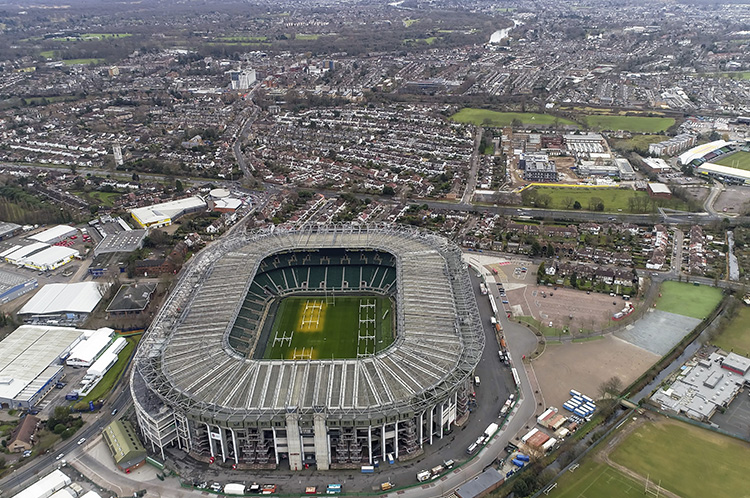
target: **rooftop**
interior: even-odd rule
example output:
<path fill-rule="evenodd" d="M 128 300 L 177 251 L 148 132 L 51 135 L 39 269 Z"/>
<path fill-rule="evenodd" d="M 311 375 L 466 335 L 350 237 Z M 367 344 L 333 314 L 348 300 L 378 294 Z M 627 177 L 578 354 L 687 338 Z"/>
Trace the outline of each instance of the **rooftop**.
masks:
<path fill-rule="evenodd" d="M 122 285 L 106 310 L 108 312 L 127 312 L 142 311 L 148 304 L 152 295 L 158 284 L 154 282 L 146 282 L 132 285 L 128 284 Z"/>
<path fill-rule="evenodd" d="M 82 282 L 69 284 L 59 283 L 46 284 L 24 305 L 18 313 L 19 315 L 36 314 L 48 314 L 69 312 L 76 313 L 91 313 L 102 298 L 98 282 Z"/>

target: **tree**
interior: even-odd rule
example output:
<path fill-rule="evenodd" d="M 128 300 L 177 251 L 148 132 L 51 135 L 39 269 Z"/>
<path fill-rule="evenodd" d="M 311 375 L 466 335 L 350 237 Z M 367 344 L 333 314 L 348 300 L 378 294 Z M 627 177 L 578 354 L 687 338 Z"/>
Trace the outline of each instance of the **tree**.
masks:
<path fill-rule="evenodd" d="M 181 180 L 177 179 L 175 183 L 175 188 L 177 192 L 182 192 L 184 189 L 183 182 L 182 184 Z"/>
<path fill-rule="evenodd" d="M 575 201 L 572 197 L 568 196 L 567 196 L 562 199 L 563 205 L 564 205 L 566 209 L 570 209 L 573 205 Z"/>
<path fill-rule="evenodd" d="M 578 210 L 579 210 L 583 207 L 582 206 L 579 201 L 576 200 L 573 205 L 573 209 Z"/>
<path fill-rule="evenodd" d="M 573 272 L 570 277 L 570 283 L 571 287 L 576 288 L 577 288 L 577 273 L 575 272 Z"/>
<path fill-rule="evenodd" d="M 389 195 L 391 196 L 395 194 L 395 190 L 391 186 L 387 185 L 383 187 L 383 195 Z"/>
<path fill-rule="evenodd" d="M 599 385 L 599 398 L 615 397 L 619 396 L 623 388 L 621 378 L 614 376 Z"/>

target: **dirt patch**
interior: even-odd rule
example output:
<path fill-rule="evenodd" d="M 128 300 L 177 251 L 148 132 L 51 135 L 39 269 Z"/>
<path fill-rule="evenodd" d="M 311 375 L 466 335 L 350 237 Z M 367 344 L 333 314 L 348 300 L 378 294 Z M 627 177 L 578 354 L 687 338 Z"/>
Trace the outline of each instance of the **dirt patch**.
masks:
<path fill-rule="evenodd" d="M 557 329 L 568 329 L 573 334 L 577 334 L 600 330 L 610 326 L 614 323 L 611 319 L 614 313 L 624 308 L 626 302 L 620 296 L 614 297 L 604 294 L 593 292 L 589 294 L 583 291 L 571 289 L 530 285 L 523 288 L 517 288 L 507 291 L 508 299 L 512 305 L 520 305 L 524 315 L 531 316 L 539 321 L 546 327 L 553 327 Z"/>
<path fill-rule="evenodd" d="M 613 376 L 619 377 L 624 387 L 630 384 L 658 360 L 659 356 L 610 335 L 598 340 L 578 343 L 569 342 L 559 345 L 548 345 L 543 355 L 532 362 L 544 399 L 546 406 L 554 406 L 563 411 L 562 404 L 570 398 L 569 391 L 574 389 L 596 399 L 598 394 L 600 384 Z"/>

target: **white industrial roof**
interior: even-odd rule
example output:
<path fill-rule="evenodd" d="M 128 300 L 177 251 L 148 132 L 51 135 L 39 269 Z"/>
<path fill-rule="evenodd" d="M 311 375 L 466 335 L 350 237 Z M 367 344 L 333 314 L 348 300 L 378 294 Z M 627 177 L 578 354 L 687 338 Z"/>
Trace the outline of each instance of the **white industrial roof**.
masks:
<path fill-rule="evenodd" d="M 58 469 L 57 469 L 52 472 L 14 496 L 14 498 L 38 498 L 42 496 L 49 496 L 53 492 L 71 484 L 71 480 L 68 476 Z"/>
<path fill-rule="evenodd" d="M 652 192 L 656 194 L 670 194 L 671 192 L 667 185 L 663 183 L 657 182 L 649 182 L 648 185 Z"/>
<path fill-rule="evenodd" d="M 28 239 L 30 239 L 46 243 L 55 242 L 60 239 L 77 234 L 77 228 L 66 225 L 58 225 L 37 234 L 29 236 Z"/>
<path fill-rule="evenodd" d="M 80 341 L 71 351 L 68 361 L 74 360 L 88 363 L 92 363 L 99 353 L 110 343 L 113 330 L 105 327 L 98 330 L 84 340 Z"/>
<path fill-rule="evenodd" d="M 47 284 L 30 300 L 23 307 L 18 314 L 44 314 L 70 312 L 75 313 L 91 313 L 101 299 L 98 283 L 92 282 L 81 282 L 69 284 L 59 283 Z"/>
<path fill-rule="evenodd" d="M 215 209 L 232 209 L 236 210 L 242 205 L 242 201 L 238 199 L 230 198 L 220 198 L 215 201 Z"/>
<path fill-rule="evenodd" d="M 131 214 L 139 220 L 144 225 L 148 225 L 157 223 L 163 220 L 169 219 L 187 209 L 199 208 L 207 206 L 203 199 L 196 196 L 187 198 L 176 200 L 151 206 L 136 208 L 131 211 Z"/>
<path fill-rule="evenodd" d="M 13 399 L 30 384 L 63 354 L 70 346 L 76 342 L 85 331 L 73 328 L 29 325 L 23 325 L 0 342 L 0 398 L 7 399 Z"/>
<path fill-rule="evenodd" d="M 670 165 L 663 159 L 659 158 L 654 158 L 646 157 L 642 159 L 651 169 L 660 170 L 668 170 L 672 169 Z"/>
<path fill-rule="evenodd" d="M 52 265 L 62 260 L 68 259 L 79 254 L 79 251 L 68 247 L 60 246 L 49 246 L 48 248 L 30 256 L 22 258 L 22 262 L 36 266 L 41 267 Z"/>
<path fill-rule="evenodd" d="M 713 163 L 704 163 L 695 169 L 696 172 L 701 173 L 714 173 L 722 175 L 731 176 L 745 180 L 750 180 L 750 171 L 734 168 Z"/>
<path fill-rule="evenodd" d="M 15 262 L 19 261 L 35 251 L 37 251 L 50 246 L 43 242 L 36 242 L 29 245 L 20 248 L 5 256 L 7 260 L 11 262 Z"/>

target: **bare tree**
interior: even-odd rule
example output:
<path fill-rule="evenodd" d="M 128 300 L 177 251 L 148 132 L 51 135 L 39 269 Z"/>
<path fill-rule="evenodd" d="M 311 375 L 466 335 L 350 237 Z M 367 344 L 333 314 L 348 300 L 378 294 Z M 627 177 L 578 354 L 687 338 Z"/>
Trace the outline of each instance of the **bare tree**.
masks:
<path fill-rule="evenodd" d="M 599 385 L 599 398 L 613 398 L 619 396 L 623 388 L 622 381 L 618 376 L 614 376 Z"/>

